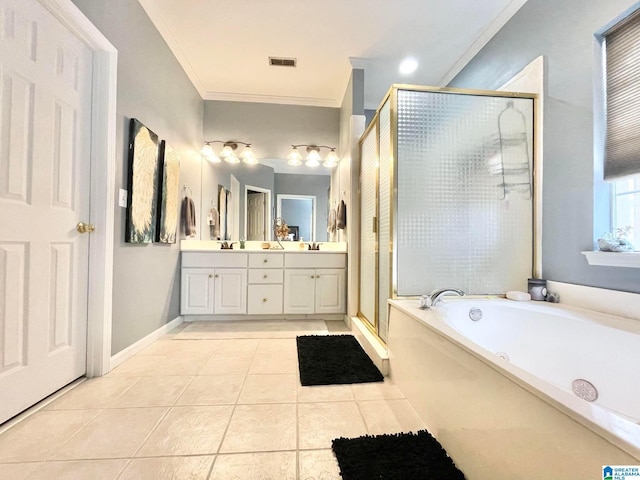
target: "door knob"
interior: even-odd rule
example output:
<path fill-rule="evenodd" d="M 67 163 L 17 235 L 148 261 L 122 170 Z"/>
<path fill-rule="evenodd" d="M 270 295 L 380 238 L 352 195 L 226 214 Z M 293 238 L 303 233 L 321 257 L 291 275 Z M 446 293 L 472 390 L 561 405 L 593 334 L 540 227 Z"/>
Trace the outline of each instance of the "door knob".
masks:
<path fill-rule="evenodd" d="M 76 225 L 76 230 L 80 233 L 90 233 L 95 231 L 95 229 L 94 225 L 88 223 L 80 222 Z"/>

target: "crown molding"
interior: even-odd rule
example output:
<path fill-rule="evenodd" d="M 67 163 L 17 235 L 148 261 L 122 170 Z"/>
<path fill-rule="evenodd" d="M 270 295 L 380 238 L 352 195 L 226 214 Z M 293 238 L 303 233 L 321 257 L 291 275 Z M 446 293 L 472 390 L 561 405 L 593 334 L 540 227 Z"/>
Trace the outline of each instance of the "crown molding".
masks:
<path fill-rule="evenodd" d="M 207 91 L 203 96 L 203 100 L 231 101 L 242 102 L 267 103 L 291 105 L 324 107 L 339 108 L 341 105 L 341 100 L 335 99 L 308 97 L 281 96 L 275 95 L 249 94 L 237 93 L 217 92 Z"/>

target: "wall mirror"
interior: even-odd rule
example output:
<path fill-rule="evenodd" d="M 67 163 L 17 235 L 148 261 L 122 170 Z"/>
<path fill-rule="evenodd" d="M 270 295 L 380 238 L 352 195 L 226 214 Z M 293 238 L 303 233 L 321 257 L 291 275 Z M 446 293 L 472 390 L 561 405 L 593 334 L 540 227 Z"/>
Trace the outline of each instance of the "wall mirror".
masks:
<path fill-rule="evenodd" d="M 292 231 L 297 231 L 297 235 L 289 238 L 291 240 L 316 241 L 316 196 L 306 195 L 277 194 L 277 211 L 276 216 L 284 219 Z"/>

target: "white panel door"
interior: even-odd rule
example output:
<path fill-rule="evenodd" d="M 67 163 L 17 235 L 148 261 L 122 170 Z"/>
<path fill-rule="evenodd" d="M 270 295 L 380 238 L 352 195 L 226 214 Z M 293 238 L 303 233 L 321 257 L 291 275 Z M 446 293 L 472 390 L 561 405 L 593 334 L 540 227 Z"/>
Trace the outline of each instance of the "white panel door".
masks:
<path fill-rule="evenodd" d="M 225 269 L 215 268 L 214 309 L 214 314 L 246 314 L 247 300 L 247 270 L 235 268 Z"/>
<path fill-rule="evenodd" d="M 315 310 L 315 269 L 285 269 L 284 274 L 284 314 L 313 314 Z"/>
<path fill-rule="evenodd" d="M 89 49 L 73 35 L 36 0 L 0 0 L 0 422 L 5 421 L 85 373 L 86 368 L 87 295 L 89 234 L 80 234 L 75 228 L 79 222 L 89 223 L 91 92 L 92 55 Z"/>
<path fill-rule="evenodd" d="M 346 278 L 345 269 L 316 269 L 315 302 L 315 313 L 346 313 Z"/>
<path fill-rule="evenodd" d="M 186 315 L 213 314 L 214 310 L 214 268 L 182 268 L 181 273 L 181 314 Z"/>
<path fill-rule="evenodd" d="M 265 201 L 266 193 L 252 193 L 247 195 L 247 240 L 256 241 L 266 240 L 265 229 Z"/>

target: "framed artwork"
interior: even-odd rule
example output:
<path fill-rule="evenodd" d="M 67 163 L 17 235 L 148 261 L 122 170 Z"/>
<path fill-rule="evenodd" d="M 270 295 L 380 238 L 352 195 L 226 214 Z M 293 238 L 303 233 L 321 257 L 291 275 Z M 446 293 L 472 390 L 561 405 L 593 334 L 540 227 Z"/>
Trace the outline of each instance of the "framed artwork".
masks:
<path fill-rule="evenodd" d="M 159 145 L 158 136 L 136 119 L 131 119 L 130 123 L 128 177 L 128 192 L 127 215 L 125 230 L 125 243 L 151 243 L 155 238 L 158 173 L 158 161 Z"/>
<path fill-rule="evenodd" d="M 158 187 L 157 218 L 155 241 L 162 243 L 166 243 L 171 244 L 176 242 L 178 219 L 179 191 L 180 162 L 178 152 L 171 147 L 163 140 L 160 145 L 159 156 L 159 168 L 158 175 L 159 183 Z"/>
<path fill-rule="evenodd" d="M 225 186 L 219 185 L 218 188 L 218 206 L 220 230 L 219 233 L 220 237 L 218 238 L 221 240 L 227 240 L 226 219 L 226 199 L 227 199 Z"/>

